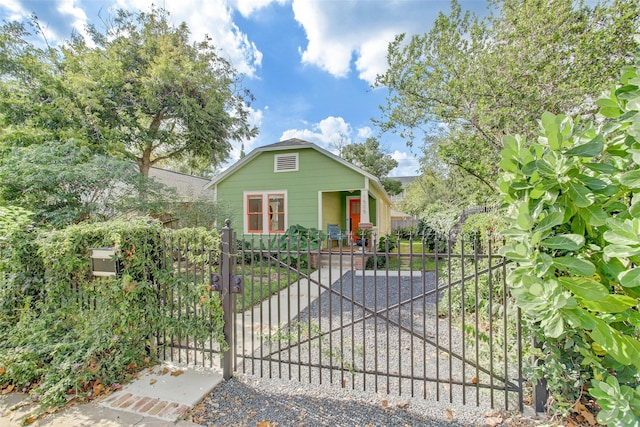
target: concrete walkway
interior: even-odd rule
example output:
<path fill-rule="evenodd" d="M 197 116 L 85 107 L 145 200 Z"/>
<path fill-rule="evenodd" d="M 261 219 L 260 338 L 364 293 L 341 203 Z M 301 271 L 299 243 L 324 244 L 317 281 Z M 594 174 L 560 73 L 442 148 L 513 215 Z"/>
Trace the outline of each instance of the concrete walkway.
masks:
<path fill-rule="evenodd" d="M 205 396 L 222 381 L 222 373 L 191 367 L 181 367 L 165 363 L 143 371 L 137 379 L 102 399 L 64 409 L 35 421 L 32 426 L 68 427 L 83 426 L 104 426 L 108 427 L 127 426 L 158 427 L 165 426 L 193 427 L 198 425 L 181 419 Z M 27 395 L 15 393 L 0 396 L 0 427 L 19 427 L 22 420 L 37 407 Z"/>

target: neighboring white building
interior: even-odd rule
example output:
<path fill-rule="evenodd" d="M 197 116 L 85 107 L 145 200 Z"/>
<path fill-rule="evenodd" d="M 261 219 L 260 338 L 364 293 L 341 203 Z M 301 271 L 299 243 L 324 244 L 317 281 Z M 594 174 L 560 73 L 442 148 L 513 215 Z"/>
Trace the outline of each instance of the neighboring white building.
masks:
<path fill-rule="evenodd" d="M 418 221 L 410 215 L 399 211 L 395 209 L 395 206 L 406 197 L 406 189 L 409 184 L 418 178 L 418 176 L 404 176 L 402 177 L 391 177 L 391 179 L 399 180 L 402 184 L 402 192 L 391 197 L 393 205 L 391 213 L 392 230 L 408 227 L 415 225 L 417 225 Z"/>
<path fill-rule="evenodd" d="M 210 181 L 210 179 L 195 176 L 155 167 L 152 167 L 149 171 L 149 177 L 166 186 L 175 189 L 181 200 L 186 201 L 200 199 L 213 200 L 214 195 L 213 191 L 205 187 Z"/>

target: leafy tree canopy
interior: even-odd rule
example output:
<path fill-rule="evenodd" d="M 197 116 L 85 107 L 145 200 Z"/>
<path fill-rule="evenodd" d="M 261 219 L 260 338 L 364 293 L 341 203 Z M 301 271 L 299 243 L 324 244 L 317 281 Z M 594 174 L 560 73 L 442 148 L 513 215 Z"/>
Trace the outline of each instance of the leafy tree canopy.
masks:
<path fill-rule="evenodd" d="M 54 49 L 37 47 L 30 40 L 35 36 L 28 31 L 25 23 L 12 22 L 0 25 L 0 151 L 13 146 L 26 146 L 36 143 L 40 144 L 53 140 L 63 140 L 74 138 L 88 142 L 88 137 L 81 111 L 74 99 L 74 94 L 70 92 L 65 80 L 63 70 L 59 65 L 59 52 Z M 39 27 L 35 17 L 31 24 L 38 31 Z"/>
<path fill-rule="evenodd" d="M 428 33 L 407 38 L 404 34 L 398 35 L 388 48 L 388 70 L 377 78 L 376 86 L 386 86 L 389 90 L 387 104 L 382 107 L 383 117 L 378 123 L 383 131 L 392 131 L 401 134 L 410 144 L 422 134 L 428 135 L 439 134 L 438 155 L 448 164 L 477 178 L 493 193 L 495 189 L 502 138 L 506 134 L 517 133 L 527 138 L 536 134 L 536 120 L 544 111 L 563 112 L 593 118 L 597 110 L 594 101 L 605 88 L 614 82 L 622 65 L 629 62 L 637 44 L 630 35 L 636 33 L 640 23 L 640 11 L 635 0 L 619 0 L 590 7 L 582 3 L 562 0 L 494 0 L 490 1 L 491 13 L 486 19 L 463 11 L 457 1 L 453 0 L 449 16 L 441 13 Z"/>
<path fill-rule="evenodd" d="M 153 9 L 148 13 L 133 14 L 120 10 L 105 34 L 100 32 L 94 27 L 90 29 L 96 48 L 89 47 L 84 40 L 76 37 L 63 50 L 65 64 L 70 75 L 71 85 L 86 113 L 91 124 L 97 131 L 97 142 L 106 141 L 111 151 L 137 162 L 143 175 L 147 175 L 150 167 L 165 159 L 189 156 L 204 158 L 215 166 L 227 158 L 233 142 L 256 135 L 256 130 L 249 125 L 246 105 L 252 98 L 249 91 L 241 91 L 239 77 L 231 64 L 220 56 L 208 37 L 199 43 L 188 44 L 189 30 L 185 23 L 174 27 L 169 21 L 169 14 L 161 9 Z"/>
<path fill-rule="evenodd" d="M 59 48 L 40 49 L 33 44 L 24 24 L 10 23 L 2 26 L 0 36 L 0 58 L 1 88 L 3 99 L 0 103 L 0 119 L 3 129 L 1 136 L 5 142 L 25 144 L 75 137 L 95 150 L 136 162 L 142 175 L 148 175 L 149 168 L 166 159 L 200 158 L 215 166 L 227 158 L 233 142 L 255 135 L 257 130 L 249 125 L 247 106 L 253 96 L 240 85 L 240 78 L 231 64 L 220 56 L 208 37 L 197 43 L 189 43 L 189 30 L 186 24 L 172 25 L 166 10 L 153 8 L 147 13 L 130 13 L 120 9 L 103 33 L 91 26 L 92 45 L 76 35 Z"/>
<path fill-rule="evenodd" d="M 453 217 L 457 217 L 464 209 L 475 206 L 494 205 L 497 201 L 496 197 L 487 196 L 486 190 L 479 181 L 471 179 L 465 175 L 457 173 L 455 168 L 439 159 L 437 155 L 439 140 L 434 136 L 430 138 L 431 143 L 425 145 L 422 151 L 420 175 L 406 187 L 406 197 L 398 203 L 398 209 L 404 212 L 419 216 L 423 221 L 430 222 L 429 216 L 436 212 L 446 211 Z"/>
<path fill-rule="evenodd" d="M 172 194 L 164 187 L 138 173 L 131 162 L 93 153 L 89 148 L 78 146 L 73 140 L 62 143 L 35 144 L 25 147 L 18 147 L 5 154 L 0 166 L 0 205 L 5 204 L 14 205 L 28 209 L 34 213 L 34 221 L 58 228 L 92 219 L 102 220 L 116 217 L 129 212 L 156 212 Z"/>
<path fill-rule="evenodd" d="M 380 146 L 380 142 L 374 138 L 368 138 L 364 143 L 358 144 L 349 144 L 341 148 L 341 157 L 380 179 L 386 191 L 392 195 L 398 194 L 402 191 L 401 182 L 387 177 L 390 171 L 398 166 L 398 162 L 390 155 L 383 152 Z"/>

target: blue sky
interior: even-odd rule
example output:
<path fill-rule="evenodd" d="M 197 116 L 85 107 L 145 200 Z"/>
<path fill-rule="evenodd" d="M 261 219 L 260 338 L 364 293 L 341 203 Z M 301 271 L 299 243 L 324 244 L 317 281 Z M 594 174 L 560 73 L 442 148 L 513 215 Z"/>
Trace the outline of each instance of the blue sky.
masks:
<path fill-rule="evenodd" d="M 244 77 L 243 83 L 257 98 L 251 106 L 251 121 L 261 130 L 258 137 L 245 143 L 246 153 L 256 147 L 295 137 L 313 142 L 333 152 L 340 145 L 363 142 L 367 137 L 380 135 L 371 118 L 380 118 L 379 106 L 385 103 L 387 90 L 370 88 L 377 74 L 383 73 L 386 67 L 386 52 L 388 44 L 398 33 L 414 34 L 427 32 L 441 10 L 449 14 L 450 0 L 30 0 L 0 0 L 0 20 L 23 20 L 33 13 L 39 17 L 50 43 L 58 43 L 68 38 L 73 30 L 83 35 L 85 24 L 93 24 L 102 29 L 101 18 L 107 17 L 119 8 L 148 11 L 152 3 L 168 10 L 176 23 L 187 22 L 194 41 L 202 40 L 205 34 L 211 36 L 214 43 Z M 416 175 L 418 171 L 418 158 L 404 143 L 392 134 L 384 134 L 380 136 L 383 148 L 399 162 L 399 167 L 390 172 L 392 176 Z M 463 8 L 485 15 L 487 8 L 486 0 L 460 1 Z M 232 154 L 231 162 L 239 157 L 239 144 Z"/>

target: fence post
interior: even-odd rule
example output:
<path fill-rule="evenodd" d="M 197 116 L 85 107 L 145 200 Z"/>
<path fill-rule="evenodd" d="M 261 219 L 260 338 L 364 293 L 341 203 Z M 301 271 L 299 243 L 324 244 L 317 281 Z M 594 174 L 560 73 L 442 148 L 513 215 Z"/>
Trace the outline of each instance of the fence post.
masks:
<path fill-rule="evenodd" d="M 221 271 L 221 296 L 222 302 L 224 327 L 223 332 L 228 348 L 221 356 L 221 362 L 224 380 L 229 380 L 233 375 L 233 369 L 235 357 L 235 340 L 236 294 L 239 288 L 239 284 L 235 275 L 236 257 L 235 243 L 233 240 L 233 232 L 230 225 L 230 219 L 225 219 L 225 225 L 222 229 L 220 261 Z"/>
<path fill-rule="evenodd" d="M 536 413 L 546 413 L 546 406 L 548 398 L 548 393 L 546 381 L 544 378 L 540 378 L 534 386 L 533 392 L 534 404 Z M 534 337 L 533 344 L 535 348 L 541 349 L 543 344 Z M 536 363 L 538 366 L 542 365 L 543 361 L 537 358 Z"/>

